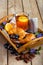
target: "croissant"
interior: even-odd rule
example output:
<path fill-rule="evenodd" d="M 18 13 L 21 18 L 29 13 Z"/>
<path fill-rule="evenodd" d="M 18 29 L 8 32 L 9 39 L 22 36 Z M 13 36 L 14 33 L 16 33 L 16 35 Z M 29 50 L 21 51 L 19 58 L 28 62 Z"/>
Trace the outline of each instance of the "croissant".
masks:
<path fill-rule="evenodd" d="M 16 41 L 19 41 L 19 43 L 25 43 L 35 38 L 35 35 L 34 34 L 25 32 L 22 28 L 16 27 L 17 28 L 13 28 L 13 33 L 19 35 L 19 36 L 18 40 L 15 39 L 14 42 Z"/>
<path fill-rule="evenodd" d="M 24 38 L 20 39 L 22 38 L 19 38 L 20 43 L 24 43 L 28 42 L 33 39 L 35 39 L 35 35 L 31 33 L 27 34 L 29 33 L 27 33 Z"/>

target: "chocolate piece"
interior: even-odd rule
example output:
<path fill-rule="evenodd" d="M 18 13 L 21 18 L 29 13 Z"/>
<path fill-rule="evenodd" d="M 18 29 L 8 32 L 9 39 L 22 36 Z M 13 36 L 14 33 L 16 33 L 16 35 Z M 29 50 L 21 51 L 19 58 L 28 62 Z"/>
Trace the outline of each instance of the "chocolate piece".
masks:
<path fill-rule="evenodd" d="M 31 55 L 34 59 L 35 55 L 35 54 L 31 54 Z"/>
<path fill-rule="evenodd" d="M 20 57 L 16 57 L 16 60 L 19 61 L 20 59 Z"/>
<path fill-rule="evenodd" d="M 29 54 L 28 53 L 23 56 L 28 59 L 29 58 Z"/>
<path fill-rule="evenodd" d="M 21 60 L 25 58 L 24 55 L 24 54 L 20 56 Z"/>
<path fill-rule="evenodd" d="M 28 63 L 28 59 L 24 59 L 24 62 L 27 63 Z"/>

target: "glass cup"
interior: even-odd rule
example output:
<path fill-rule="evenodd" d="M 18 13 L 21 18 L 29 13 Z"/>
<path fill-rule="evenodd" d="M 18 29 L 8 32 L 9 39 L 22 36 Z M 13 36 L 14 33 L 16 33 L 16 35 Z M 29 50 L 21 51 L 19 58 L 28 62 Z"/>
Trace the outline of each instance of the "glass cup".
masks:
<path fill-rule="evenodd" d="M 27 13 L 21 12 L 23 13 L 20 13 L 16 14 L 16 22 L 17 26 L 25 30 L 25 32 L 28 28 L 29 30 L 30 24 L 29 17 Z"/>

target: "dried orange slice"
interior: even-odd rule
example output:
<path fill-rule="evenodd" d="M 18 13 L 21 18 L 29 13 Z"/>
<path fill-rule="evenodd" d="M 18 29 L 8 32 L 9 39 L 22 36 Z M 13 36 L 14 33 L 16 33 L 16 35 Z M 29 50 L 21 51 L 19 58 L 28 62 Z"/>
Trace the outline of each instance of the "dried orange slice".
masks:
<path fill-rule="evenodd" d="M 9 30 L 11 31 L 8 31 L 8 34 L 13 34 L 13 30 Z"/>
<path fill-rule="evenodd" d="M 5 26 L 5 30 L 8 32 L 9 31 L 13 28 L 13 25 L 11 23 L 7 23 Z"/>
<path fill-rule="evenodd" d="M 12 30 L 14 34 L 17 34 L 17 28 L 16 27 L 12 29 Z"/>

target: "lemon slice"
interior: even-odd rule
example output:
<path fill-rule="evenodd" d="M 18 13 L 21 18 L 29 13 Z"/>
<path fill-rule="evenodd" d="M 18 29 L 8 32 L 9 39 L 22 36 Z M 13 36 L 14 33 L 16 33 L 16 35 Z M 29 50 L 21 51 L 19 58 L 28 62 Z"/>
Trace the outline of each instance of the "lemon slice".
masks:
<path fill-rule="evenodd" d="M 27 22 L 28 20 L 29 19 L 25 16 L 23 15 L 19 17 L 18 20 L 22 22 Z"/>
<path fill-rule="evenodd" d="M 11 23 L 8 23 L 5 25 L 5 29 L 7 32 L 10 31 L 13 27 Z"/>

